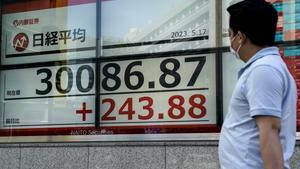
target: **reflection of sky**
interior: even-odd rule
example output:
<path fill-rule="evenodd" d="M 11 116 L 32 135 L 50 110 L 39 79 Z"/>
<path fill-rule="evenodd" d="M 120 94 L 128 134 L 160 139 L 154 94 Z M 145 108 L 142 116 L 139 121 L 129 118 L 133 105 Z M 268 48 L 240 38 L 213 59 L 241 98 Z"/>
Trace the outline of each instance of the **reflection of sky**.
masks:
<path fill-rule="evenodd" d="M 147 25 L 154 24 L 161 19 L 161 17 L 170 13 L 173 9 L 177 7 L 179 3 L 182 3 L 188 0 L 114 0 L 112 1 L 103 1 L 102 4 L 102 35 L 106 36 L 115 37 L 124 37 L 128 32 L 132 28 L 144 29 Z"/>

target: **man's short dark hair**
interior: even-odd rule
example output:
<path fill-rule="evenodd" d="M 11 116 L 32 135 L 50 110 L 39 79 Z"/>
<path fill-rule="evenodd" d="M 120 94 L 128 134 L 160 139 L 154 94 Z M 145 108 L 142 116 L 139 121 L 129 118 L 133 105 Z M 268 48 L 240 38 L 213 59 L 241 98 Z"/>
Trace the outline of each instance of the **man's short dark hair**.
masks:
<path fill-rule="evenodd" d="M 230 27 L 233 31 L 234 35 L 239 31 L 245 34 L 250 40 L 253 44 L 260 46 L 270 46 L 274 45 L 276 29 L 277 25 L 278 16 L 277 12 L 273 6 L 269 3 L 264 0 L 244 0 L 244 1 L 234 4 L 227 8 L 230 15 L 230 19 L 229 23 Z"/>

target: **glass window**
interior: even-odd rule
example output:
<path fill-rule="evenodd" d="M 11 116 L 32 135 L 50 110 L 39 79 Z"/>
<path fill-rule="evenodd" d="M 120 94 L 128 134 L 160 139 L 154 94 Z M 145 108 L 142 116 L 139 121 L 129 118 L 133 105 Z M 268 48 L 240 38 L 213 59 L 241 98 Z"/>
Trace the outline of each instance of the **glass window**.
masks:
<path fill-rule="evenodd" d="M 5 2 L 4 0 L 2 7 L 2 31 L 1 60 L 1 64 L 4 65 L 20 64 L 42 62 L 90 58 L 95 58 L 96 45 L 96 3 L 92 1 L 90 2 L 69 2 L 64 0 L 65 3 L 59 2 L 57 0 L 39 1 L 28 0 L 30 1 Z"/>
<path fill-rule="evenodd" d="M 222 69 L 223 83 L 223 115 L 225 118 L 228 112 L 228 108 L 232 93 L 236 83 L 238 80 L 238 72 L 243 66 L 244 64 L 245 63 L 240 60 L 236 59 L 231 53 L 227 52 L 228 53 L 223 53 L 222 58 L 222 65 L 223 71 Z"/>
<path fill-rule="evenodd" d="M 176 51 L 188 49 L 188 46 L 194 42 L 192 41 L 199 41 L 201 45 L 191 47 L 194 49 L 215 47 L 215 10 L 208 10 L 211 9 L 215 9 L 215 1 L 207 0 L 150 0 L 115 0 L 111 1 L 102 1 L 101 24 L 101 29 L 103 56 L 106 57 L 111 57 L 123 55 L 153 53 L 152 48 L 161 45 L 163 48 L 157 48 L 156 52 Z M 192 14 L 187 14 L 187 11 L 193 11 Z M 164 28 L 168 28 L 166 30 L 162 31 Z"/>
<path fill-rule="evenodd" d="M 62 135 L 70 135 L 72 130 L 91 128 L 95 128 L 95 83 L 96 33 L 96 0 L 81 1 L 55 0 L 31 0 L 23 1 L 2 1 L 2 32 L 1 36 L 2 40 L 1 49 L 1 105 L 0 136 L 7 136 Z"/>
<path fill-rule="evenodd" d="M 101 75 L 100 108 L 101 115 L 100 126 L 104 127 L 114 133 L 125 133 L 129 132 L 138 134 L 143 133 L 176 133 L 205 132 L 204 128 L 216 128 L 216 115 L 216 77 L 215 54 L 201 54 L 197 55 L 179 55 L 154 58 L 150 57 L 135 59 L 126 59 L 121 58 L 113 61 L 103 61 L 101 64 L 102 71 Z"/>
<path fill-rule="evenodd" d="M 99 135 L 100 139 L 103 135 L 162 134 L 197 133 L 218 132 L 220 128 L 219 121 L 221 114 L 217 107 L 218 89 L 220 87 L 216 39 L 215 1 L 205 0 L 152 0 L 114 0 L 106 1 L 86 0 L 82 1 L 68 0 L 33 0 L 23 1 L 19 0 L 11 1 L 2 1 L 2 23 L 0 103 L 1 112 L 0 131 L 1 136 L 21 136 L 52 136 L 62 135 L 64 140 L 74 140 L 74 135 Z M 82 137 L 86 142 L 90 139 Z"/>
<path fill-rule="evenodd" d="M 216 54 L 212 51 L 195 51 L 216 46 L 215 17 L 215 1 L 205 0 L 118 0 L 113 1 L 103 1 L 101 5 L 101 32 L 102 46 L 100 84 L 100 127 L 111 133 L 120 134 L 171 133 L 194 133 L 216 131 L 220 130 L 217 124 L 216 92 L 217 88 L 216 75 Z"/>

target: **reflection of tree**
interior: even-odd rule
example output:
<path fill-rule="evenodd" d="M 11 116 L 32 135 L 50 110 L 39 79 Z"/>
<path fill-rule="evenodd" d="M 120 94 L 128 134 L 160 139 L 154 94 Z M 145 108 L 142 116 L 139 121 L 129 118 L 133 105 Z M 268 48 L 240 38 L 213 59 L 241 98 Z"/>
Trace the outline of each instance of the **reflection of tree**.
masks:
<path fill-rule="evenodd" d="M 118 44 L 123 43 L 123 40 L 121 38 L 111 37 L 113 36 L 105 37 L 107 36 L 103 37 L 103 44 L 101 45 L 106 46 L 104 45 Z"/>
<path fill-rule="evenodd" d="M 123 39 L 119 37 L 109 36 L 105 36 L 101 37 L 103 38 L 103 46 L 108 45 L 124 44 L 131 43 L 135 42 L 135 41 L 134 37 L 137 36 L 137 32 L 129 32 Z"/>
<path fill-rule="evenodd" d="M 110 36 L 108 37 L 103 37 L 103 42 L 102 46 L 112 45 L 119 44 L 124 44 L 131 43 L 127 40 L 125 40 L 123 39 Z M 127 48 L 113 48 L 109 53 L 109 55 L 118 55 L 122 54 L 131 53 L 131 49 Z M 105 56 L 106 51 L 107 53 L 109 49 L 107 50 L 103 50 Z"/>

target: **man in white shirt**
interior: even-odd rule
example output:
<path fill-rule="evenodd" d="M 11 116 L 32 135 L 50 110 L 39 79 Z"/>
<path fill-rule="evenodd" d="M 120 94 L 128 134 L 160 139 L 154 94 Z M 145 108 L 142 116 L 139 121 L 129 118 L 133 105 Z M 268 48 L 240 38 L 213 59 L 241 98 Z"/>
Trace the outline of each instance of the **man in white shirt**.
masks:
<path fill-rule="evenodd" d="M 296 106 L 297 94 L 295 82 L 288 70 L 279 53 L 278 48 L 273 46 L 274 42 L 278 15 L 273 6 L 263 0 L 244 0 L 230 6 L 227 10 L 230 15 L 230 25 L 229 34 L 231 42 L 231 51 L 236 57 L 246 63 L 244 67 L 239 71 L 238 80 L 232 95 L 227 116 L 222 127 L 219 144 L 219 153 L 220 165 L 222 169 L 289 169 L 288 161 L 293 154 L 296 137 Z"/>

